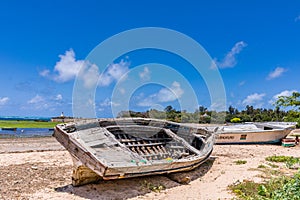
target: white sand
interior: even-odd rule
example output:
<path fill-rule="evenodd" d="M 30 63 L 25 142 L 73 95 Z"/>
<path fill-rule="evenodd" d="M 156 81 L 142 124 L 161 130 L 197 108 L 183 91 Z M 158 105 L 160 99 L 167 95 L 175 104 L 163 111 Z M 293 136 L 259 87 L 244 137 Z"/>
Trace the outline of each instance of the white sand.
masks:
<path fill-rule="evenodd" d="M 259 174 L 262 173 L 255 169 L 261 164 L 266 163 L 265 158 L 272 155 L 282 155 L 300 157 L 300 146 L 288 148 L 277 145 L 215 145 L 211 160 L 195 170 L 185 173 L 192 177 L 192 181 L 186 185 L 182 185 L 169 179 L 167 176 L 155 176 L 102 182 L 74 188 L 71 184 L 72 162 L 70 155 L 60 145 L 54 138 L 38 138 L 36 139 L 0 139 L 0 199 L 72 199 L 76 200 L 89 199 L 170 199 L 196 199 L 200 200 L 217 199 L 230 199 L 235 196 L 227 190 L 227 186 L 237 181 L 249 180 L 260 181 Z M 167 188 L 159 192 L 153 192 L 149 190 L 149 184 L 156 185 L 163 185 Z M 233 162 L 237 160 L 245 160 L 248 162 L 243 165 L 238 165 Z"/>

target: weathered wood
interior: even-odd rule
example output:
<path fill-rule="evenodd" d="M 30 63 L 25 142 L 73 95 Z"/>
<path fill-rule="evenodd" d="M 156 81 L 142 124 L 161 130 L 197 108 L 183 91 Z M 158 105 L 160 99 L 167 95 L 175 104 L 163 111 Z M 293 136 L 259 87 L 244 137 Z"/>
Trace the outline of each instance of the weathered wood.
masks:
<path fill-rule="evenodd" d="M 99 175 L 89 168 L 83 165 L 76 167 L 73 169 L 72 180 L 72 185 L 75 186 L 79 186 L 91 183 L 97 182 L 101 180 L 102 180 L 102 176 L 101 178 Z"/>
<path fill-rule="evenodd" d="M 181 184 L 186 184 L 190 183 L 191 179 L 192 178 L 188 175 L 186 174 L 188 173 L 182 173 L 179 172 L 175 173 L 167 174 L 167 177 L 172 180 Z"/>
<path fill-rule="evenodd" d="M 54 136 L 70 153 L 74 159 L 74 168 L 72 178 L 73 185 L 77 186 L 97 181 L 102 179 L 107 180 L 134 177 L 148 175 L 169 173 L 183 171 L 192 169 L 198 166 L 206 160 L 210 155 L 214 141 L 206 139 L 213 135 L 209 132 L 202 145 L 208 146 L 204 151 L 200 150 L 191 143 L 195 137 L 193 128 L 187 127 L 182 127 L 178 124 L 161 120 L 149 119 L 136 119 L 132 120 L 122 119 L 107 119 L 102 123 L 100 119 L 98 123 L 94 121 L 77 122 L 76 131 L 72 132 L 66 131 L 67 125 L 56 125 Z M 175 130 L 180 130 L 178 135 Z M 170 128 L 170 127 L 174 129 L 174 133 Z M 185 178 L 186 182 L 189 179 Z"/>

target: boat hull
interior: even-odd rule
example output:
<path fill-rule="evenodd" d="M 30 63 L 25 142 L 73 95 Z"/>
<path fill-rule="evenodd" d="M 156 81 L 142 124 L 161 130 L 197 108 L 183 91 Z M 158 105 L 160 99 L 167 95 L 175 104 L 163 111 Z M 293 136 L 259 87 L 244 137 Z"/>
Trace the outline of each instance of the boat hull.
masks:
<path fill-rule="evenodd" d="M 54 132 L 54 137 L 70 152 L 74 162 L 73 185 L 79 185 L 87 183 L 91 180 L 95 181 L 101 179 L 107 180 L 168 173 L 184 171 L 190 170 L 196 168 L 208 159 L 213 149 L 214 139 L 214 134 L 198 128 L 161 120 L 147 119 L 134 119 L 133 121 L 128 119 L 101 119 L 95 122 L 78 122 L 77 125 L 56 125 Z M 93 177 L 87 180 L 86 176 Z"/>
<path fill-rule="evenodd" d="M 251 131 L 231 132 L 227 132 L 221 133 L 216 136 L 216 144 L 264 144 L 268 143 L 272 144 L 276 143 L 280 143 L 282 138 L 285 138 L 290 132 L 290 130 L 268 130 L 264 131 Z"/>

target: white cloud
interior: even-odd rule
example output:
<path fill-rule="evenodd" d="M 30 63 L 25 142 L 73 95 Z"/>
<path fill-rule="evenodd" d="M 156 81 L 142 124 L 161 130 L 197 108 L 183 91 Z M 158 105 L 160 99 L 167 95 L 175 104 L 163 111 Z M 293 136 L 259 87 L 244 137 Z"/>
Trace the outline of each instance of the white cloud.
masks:
<path fill-rule="evenodd" d="M 44 111 L 51 112 L 56 111 L 61 109 L 65 109 L 71 105 L 71 103 L 64 100 L 63 101 L 63 96 L 62 94 L 58 94 L 53 96 L 49 96 L 49 95 L 44 96 L 37 94 L 26 102 L 25 104 L 21 105 L 21 109 L 29 111 Z"/>
<path fill-rule="evenodd" d="M 49 77 L 50 73 L 50 70 L 46 69 L 44 70 L 39 73 L 41 75 L 39 76 L 45 77 Z"/>
<path fill-rule="evenodd" d="M 296 90 L 292 90 L 288 91 L 290 90 L 284 90 L 286 91 L 282 91 L 282 92 L 273 96 L 276 98 L 278 98 L 280 96 L 291 96 L 294 92 L 298 92 Z"/>
<path fill-rule="evenodd" d="M 69 49 L 71 50 L 65 52 L 65 55 L 59 55 L 60 59 L 61 60 L 57 62 L 54 68 L 54 71 L 58 73 L 53 79 L 58 82 L 66 82 L 71 80 L 75 78 L 82 66 L 83 68 L 85 64 L 85 61 L 83 60 L 76 60 L 75 55 L 75 51 L 74 53 L 73 49 Z"/>
<path fill-rule="evenodd" d="M 280 77 L 283 73 L 287 71 L 287 69 L 281 67 L 277 67 L 274 71 L 270 72 L 268 76 L 267 75 L 267 80 L 275 79 L 276 78 Z"/>
<path fill-rule="evenodd" d="M 56 95 L 55 100 L 58 101 L 62 100 L 63 98 L 61 94 L 57 94 L 59 95 Z"/>
<path fill-rule="evenodd" d="M 263 93 L 259 94 L 257 93 L 253 93 L 255 94 L 248 95 L 242 102 L 242 104 L 247 105 L 251 105 L 257 107 L 261 107 L 263 104 L 262 99 L 263 101 L 263 97 L 267 94 Z"/>
<path fill-rule="evenodd" d="M 157 103 L 155 102 L 157 102 L 155 97 L 157 96 L 154 95 L 152 95 L 148 97 L 139 102 L 138 103 L 137 105 L 142 107 L 146 107 L 156 105 Z"/>
<path fill-rule="evenodd" d="M 247 44 L 243 41 L 238 41 L 226 55 L 221 62 L 218 62 L 215 58 L 215 61 L 219 67 L 220 68 L 229 68 L 233 67 L 237 64 L 236 57 L 243 49 L 243 48 L 247 46 Z"/>
<path fill-rule="evenodd" d="M 107 98 L 102 102 L 100 104 L 101 107 L 115 106 L 119 106 L 120 104 L 113 102 L 108 98 Z"/>
<path fill-rule="evenodd" d="M 1 98 L 0 99 L 0 106 L 3 106 L 7 104 L 10 99 L 7 97 L 3 97 Z"/>
<path fill-rule="evenodd" d="M 211 104 L 210 109 L 210 110 L 217 111 L 224 111 L 226 109 L 225 106 L 224 102 L 220 101 L 222 102 L 216 102 Z"/>
<path fill-rule="evenodd" d="M 216 58 L 212 60 L 210 67 L 210 69 L 214 70 L 217 69 L 217 62 L 218 62 Z"/>
<path fill-rule="evenodd" d="M 93 88 L 91 87 L 96 86 L 100 75 L 98 66 L 94 64 L 86 63 L 86 64 L 82 70 L 81 70 L 79 75 L 78 76 L 79 78 L 83 80 L 84 86 L 87 88 Z"/>
<path fill-rule="evenodd" d="M 148 67 L 144 67 L 144 70 L 143 71 L 139 73 L 139 75 L 141 79 L 147 81 L 148 79 L 149 81 L 151 77 L 150 76 L 151 73 Z"/>
<path fill-rule="evenodd" d="M 36 95 L 36 96 L 29 100 L 28 103 L 31 104 L 35 104 L 40 103 L 44 101 L 44 98 L 38 95 Z"/>
<path fill-rule="evenodd" d="M 174 81 L 169 89 L 165 88 L 163 88 L 159 91 L 157 95 L 159 103 L 160 102 L 170 102 L 175 100 L 181 98 L 184 92 L 179 83 L 175 81 Z"/>
<path fill-rule="evenodd" d="M 61 83 L 69 81 L 75 78 L 79 72 L 81 68 L 83 69 L 87 68 L 88 64 L 83 60 L 76 60 L 75 56 L 75 52 L 71 49 L 67 51 L 66 51 L 64 55 L 59 55 L 60 60 L 58 61 L 54 67 L 54 70 L 52 74 L 50 70 L 46 69 L 40 72 L 39 71 L 40 76 L 48 78 Z"/>
<path fill-rule="evenodd" d="M 60 60 L 55 65 L 53 73 L 47 69 L 40 72 L 39 74 L 44 77 L 49 78 L 57 82 L 61 82 L 61 83 L 69 81 L 74 79 L 78 76 L 79 79 L 83 81 L 85 87 L 90 88 L 97 85 L 102 86 L 106 86 L 110 85 L 113 81 L 118 80 L 125 74 L 128 72 L 129 63 L 122 60 L 118 63 L 110 64 L 104 73 L 100 76 L 99 68 L 96 64 L 89 63 L 88 61 L 82 60 L 76 60 L 75 53 L 72 48 L 71 50 L 66 51 L 64 55 L 59 55 Z"/>
<path fill-rule="evenodd" d="M 125 77 L 123 77 L 128 71 L 129 63 L 122 60 L 120 61 L 122 62 L 118 63 L 110 64 L 105 72 L 100 76 L 98 84 L 100 85 L 98 86 L 106 86 L 110 85 L 113 81 L 118 80 Z"/>
<path fill-rule="evenodd" d="M 151 95 L 147 97 L 138 103 L 138 106 L 150 106 L 158 104 L 156 103 L 170 102 L 174 101 L 177 99 L 181 98 L 184 92 L 184 90 L 183 90 L 178 82 L 174 81 L 171 86 L 170 88 L 163 88 L 157 93 Z"/>
<path fill-rule="evenodd" d="M 300 21 L 300 15 L 295 18 L 295 22 Z"/>
<path fill-rule="evenodd" d="M 36 95 L 36 96 L 29 100 L 27 103 L 31 105 L 29 106 L 33 109 L 37 110 L 41 110 L 48 109 L 50 106 L 49 102 L 46 101 L 45 98 L 39 95 Z"/>
<path fill-rule="evenodd" d="M 278 97 L 283 96 L 291 96 L 293 92 L 298 92 L 295 90 L 285 90 L 273 96 L 271 100 L 269 102 L 270 104 L 274 104 L 278 98 Z"/>

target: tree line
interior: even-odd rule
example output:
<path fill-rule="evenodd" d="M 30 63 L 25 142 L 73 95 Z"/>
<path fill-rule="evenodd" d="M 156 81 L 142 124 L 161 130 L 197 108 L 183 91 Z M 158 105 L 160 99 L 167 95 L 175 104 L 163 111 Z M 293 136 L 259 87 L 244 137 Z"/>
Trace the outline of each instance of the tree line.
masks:
<path fill-rule="evenodd" d="M 188 112 L 184 110 L 183 111 L 177 110 L 170 105 L 165 107 L 164 111 L 160 111 L 155 109 L 151 109 L 144 112 L 128 111 L 123 111 L 119 113 L 118 117 L 138 117 L 149 118 L 164 119 L 176 122 L 191 123 L 231 123 L 254 122 L 279 121 L 299 122 L 297 123 L 300 125 L 300 92 L 295 92 L 290 96 L 279 96 L 274 105 L 274 109 L 259 108 L 255 108 L 251 105 L 247 105 L 244 110 L 239 110 L 233 106 L 229 106 L 227 111 L 223 111 L 219 112 L 215 111 L 212 111 L 205 107 L 201 106 L 193 112 Z M 282 109 L 287 107 L 291 108 L 288 110 Z"/>

